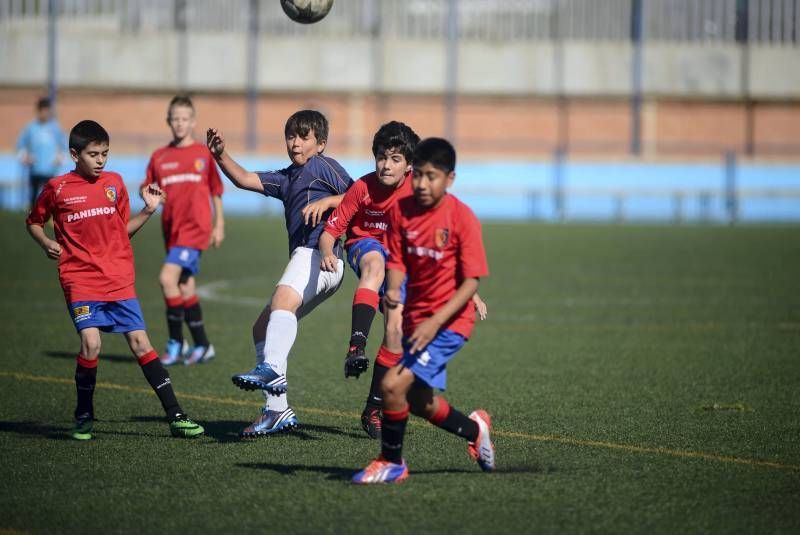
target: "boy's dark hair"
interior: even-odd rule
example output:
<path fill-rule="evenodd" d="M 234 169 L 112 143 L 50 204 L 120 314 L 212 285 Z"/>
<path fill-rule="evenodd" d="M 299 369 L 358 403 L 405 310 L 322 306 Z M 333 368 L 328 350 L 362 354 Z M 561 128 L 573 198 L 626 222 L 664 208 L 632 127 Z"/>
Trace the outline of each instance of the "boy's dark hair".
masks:
<path fill-rule="evenodd" d="M 39 110 L 47 108 L 51 108 L 51 102 L 49 98 L 47 97 L 40 97 L 37 102 L 36 109 Z"/>
<path fill-rule="evenodd" d="M 105 143 L 109 143 L 109 136 L 106 130 L 97 122 L 90 120 L 83 120 L 75 125 L 70 132 L 69 139 L 69 148 L 79 153 L 90 143 L 95 142 L 100 144 Z"/>
<path fill-rule="evenodd" d="M 168 117 L 170 116 L 172 108 L 175 106 L 179 106 L 191 108 L 194 113 L 194 106 L 192 101 L 189 95 L 183 94 L 178 94 L 172 98 L 168 107 Z"/>
<path fill-rule="evenodd" d="M 312 129 L 318 142 L 327 142 L 329 128 L 327 119 L 321 112 L 314 110 L 302 110 L 295 113 L 288 118 L 285 127 L 285 137 L 294 134 L 305 137 Z"/>
<path fill-rule="evenodd" d="M 384 153 L 388 150 L 393 149 L 402 154 L 408 163 L 410 162 L 415 148 L 420 140 L 419 136 L 408 126 L 402 122 L 392 121 L 381 126 L 373 138 L 372 150 L 373 156 L 377 156 Z"/>
<path fill-rule="evenodd" d="M 440 138 L 427 138 L 419 143 L 414 151 L 412 158 L 412 164 L 416 167 L 429 163 L 433 166 L 447 173 L 451 172 L 455 169 L 456 161 L 456 153 L 454 148 L 447 140 Z"/>

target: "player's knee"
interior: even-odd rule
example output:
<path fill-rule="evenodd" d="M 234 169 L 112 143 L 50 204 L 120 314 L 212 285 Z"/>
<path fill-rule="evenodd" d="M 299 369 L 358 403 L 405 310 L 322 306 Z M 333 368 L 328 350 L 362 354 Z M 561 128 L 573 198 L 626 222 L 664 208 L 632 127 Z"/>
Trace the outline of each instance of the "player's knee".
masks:
<path fill-rule="evenodd" d="M 177 282 L 174 278 L 170 272 L 162 271 L 159 276 L 159 283 L 163 291 L 172 291 L 169 293 L 175 293 L 176 290 L 178 290 L 178 286 Z"/>
<path fill-rule="evenodd" d="M 83 357 L 89 360 L 94 360 L 99 356 L 101 349 L 101 339 L 99 335 L 93 336 L 92 335 L 83 337 L 81 350 Z"/>
<path fill-rule="evenodd" d="M 279 310 L 284 310 L 295 313 L 299 308 L 302 303 L 302 297 L 291 287 L 281 285 L 277 287 L 275 292 L 272 297 L 270 304 L 270 308 L 272 311 Z"/>
<path fill-rule="evenodd" d="M 385 264 L 382 257 L 378 256 L 379 257 L 365 259 L 361 266 L 361 275 L 360 280 L 363 282 L 370 283 L 377 289 L 383 282 L 385 275 Z"/>
<path fill-rule="evenodd" d="M 384 377 L 381 383 L 381 387 L 385 401 L 399 401 L 405 397 L 405 392 L 402 387 L 402 384 L 398 377 L 392 375 L 387 373 Z"/>
<path fill-rule="evenodd" d="M 144 331 L 137 331 L 139 332 L 134 332 L 129 335 L 129 345 L 133 353 L 138 357 L 152 350 L 148 337 Z"/>

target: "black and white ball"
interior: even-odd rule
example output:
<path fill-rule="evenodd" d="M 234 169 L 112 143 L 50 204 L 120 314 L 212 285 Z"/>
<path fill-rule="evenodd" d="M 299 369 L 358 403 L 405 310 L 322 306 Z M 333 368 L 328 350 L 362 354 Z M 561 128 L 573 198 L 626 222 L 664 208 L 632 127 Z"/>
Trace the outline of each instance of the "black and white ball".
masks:
<path fill-rule="evenodd" d="M 333 0 L 280 0 L 283 10 L 289 18 L 298 23 L 307 24 L 316 23 L 325 17 L 329 12 L 333 4 Z"/>

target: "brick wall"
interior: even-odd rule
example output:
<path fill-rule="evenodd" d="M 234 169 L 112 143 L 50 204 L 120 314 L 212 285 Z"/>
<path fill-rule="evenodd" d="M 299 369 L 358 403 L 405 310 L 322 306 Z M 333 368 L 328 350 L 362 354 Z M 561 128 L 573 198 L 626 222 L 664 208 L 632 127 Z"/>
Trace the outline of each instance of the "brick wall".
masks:
<path fill-rule="evenodd" d="M 560 127 L 572 157 L 626 158 L 630 143 L 630 105 L 623 99 L 573 98 L 563 102 L 564 117 L 560 120 L 557 99 L 514 97 L 464 97 L 457 99 L 456 142 L 459 155 L 468 158 L 547 158 L 558 144 Z M 643 107 L 643 152 L 647 158 L 699 157 L 717 158 L 723 150 L 746 150 L 748 113 L 752 119 L 755 156 L 792 160 L 800 160 L 800 102 L 754 103 L 750 109 L 742 102 L 654 100 L 646 101 Z M 369 158 L 372 135 L 379 125 L 391 119 L 403 120 L 422 136 L 445 135 L 444 99 L 440 96 L 286 93 L 260 95 L 257 106 L 258 154 L 283 155 L 283 125 L 288 115 L 301 108 L 316 108 L 326 114 L 332 126 L 328 152 L 343 157 Z M 94 119 L 104 125 L 112 137 L 112 150 L 122 153 L 148 153 L 170 139 L 165 121 L 166 107 L 173 93 L 153 93 L 68 89 L 59 93 L 58 118 L 66 130 L 81 119 Z M 194 98 L 198 112 L 198 135 L 202 135 L 207 127 L 214 125 L 226 133 L 233 152 L 245 151 L 247 102 L 242 94 L 195 94 Z M 0 116 L 6 126 L 0 133 L 0 151 L 12 151 L 18 131 L 33 117 L 35 100 L 44 92 L 37 88 L 0 88 Z"/>

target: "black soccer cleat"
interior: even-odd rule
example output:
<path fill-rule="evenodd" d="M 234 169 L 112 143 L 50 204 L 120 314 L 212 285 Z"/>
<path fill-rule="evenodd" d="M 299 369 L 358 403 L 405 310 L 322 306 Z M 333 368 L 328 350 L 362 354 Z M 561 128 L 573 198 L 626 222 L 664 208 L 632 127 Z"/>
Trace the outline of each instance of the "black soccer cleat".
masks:
<path fill-rule="evenodd" d="M 344 362 L 344 370 L 345 378 L 352 377 L 358 378 L 362 373 L 366 372 L 369 366 L 369 360 L 365 355 L 364 347 L 352 346 L 348 352 Z"/>
<path fill-rule="evenodd" d="M 361 414 L 361 423 L 364 430 L 371 439 L 376 439 L 380 437 L 382 424 L 381 419 L 381 409 L 377 407 L 367 406 Z"/>

